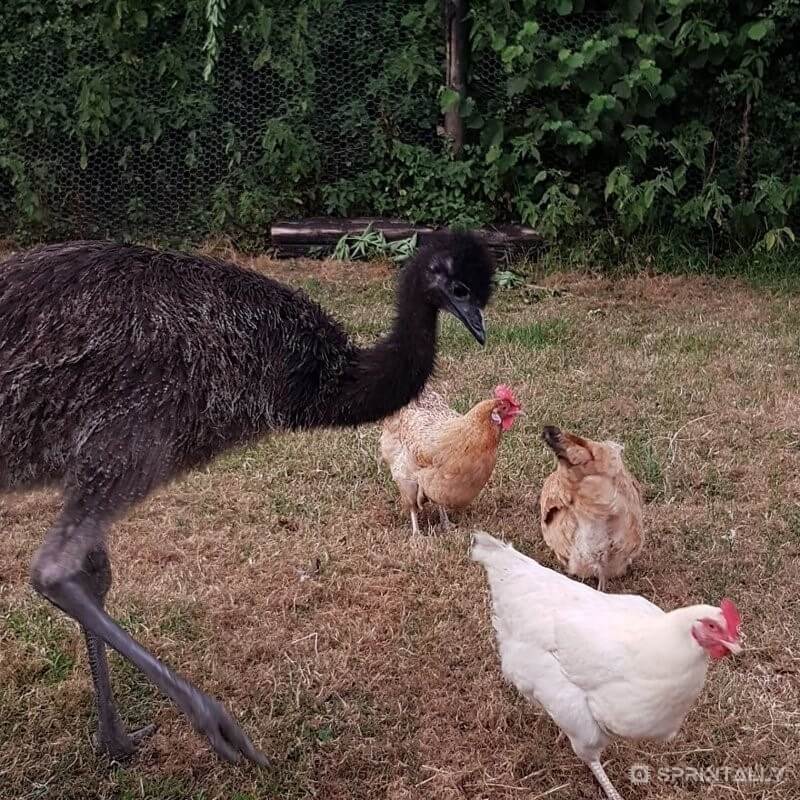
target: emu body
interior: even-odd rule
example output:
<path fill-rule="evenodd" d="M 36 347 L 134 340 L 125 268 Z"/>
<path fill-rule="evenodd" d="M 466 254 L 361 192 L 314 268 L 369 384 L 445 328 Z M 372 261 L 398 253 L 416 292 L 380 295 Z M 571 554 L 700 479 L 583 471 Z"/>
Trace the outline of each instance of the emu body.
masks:
<path fill-rule="evenodd" d="M 222 758 L 266 761 L 221 705 L 172 672 L 124 632 L 102 609 L 112 579 L 104 537 L 111 522 L 158 486 L 231 447 L 275 431 L 361 424 L 381 419 L 417 396 L 434 368 L 438 311 L 445 308 L 459 317 L 480 342 L 484 335 L 480 310 L 489 300 L 493 267 L 484 248 L 473 237 L 449 233 L 418 254 L 402 271 L 398 281 L 395 322 L 389 334 L 371 348 L 356 347 L 335 320 L 301 292 L 247 270 L 207 258 L 99 242 L 77 242 L 36 249 L 0 264 L 0 489 L 19 489 L 58 482 L 63 486 L 64 506 L 32 563 L 33 588 L 80 623 L 86 637 L 98 711 L 98 745 L 116 758 L 130 754 L 143 731 L 130 735 L 122 730 L 113 702 L 104 648 L 111 645 L 143 671 L 186 714 Z"/>

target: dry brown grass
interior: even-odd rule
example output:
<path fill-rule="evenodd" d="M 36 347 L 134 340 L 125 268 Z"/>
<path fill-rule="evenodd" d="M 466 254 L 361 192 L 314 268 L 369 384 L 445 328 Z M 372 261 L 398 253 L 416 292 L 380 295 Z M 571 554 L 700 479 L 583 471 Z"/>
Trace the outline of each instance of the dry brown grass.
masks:
<path fill-rule="evenodd" d="M 502 683 L 491 635 L 483 574 L 467 557 L 468 534 L 476 526 L 504 536 L 548 565 L 555 566 L 540 537 L 533 503 L 552 459 L 538 438 L 545 423 L 625 442 L 628 462 L 647 488 L 647 544 L 633 571 L 611 590 L 638 592 L 667 608 L 731 595 L 742 608 L 748 651 L 712 668 L 707 687 L 676 740 L 665 745 L 619 743 L 607 751 L 608 771 L 625 798 L 753 797 L 800 798 L 800 635 L 798 631 L 800 573 L 798 316 L 793 300 L 714 280 L 642 277 L 615 282 L 573 274 L 550 278 L 569 293 L 537 304 L 522 290 L 500 292 L 489 314 L 490 345 L 482 351 L 450 320 L 444 326 L 439 384 L 461 407 L 475 401 L 501 380 L 514 386 L 528 413 L 503 442 L 495 477 L 456 530 L 412 546 L 389 479 L 376 466 L 377 428 L 278 437 L 233 454 L 155 495 L 115 528 L 111 542 L 116 578 L 110 608 L 147 647 L 234 709 L 257 744 L 275 759 L 272 771 L 219 763 L 176 710 L 115 656 L 112 667 L 121 707 L 132 726 L 154 718 L 160 728 L 129 767 L 113 767 L 91 751 L 91 695 L 85 655 L 76 629 L 31 593 L 25 568 L 58 504 L 55 493 L 37 493 L 0 500 L 0 743 L 1 798 L 151 798 L 155 800 L 289 798 L 598 798 L 600 791 L 546 716 Z M 254 266 L 306 287 L 366 341 L 384 328 L 391 313 L 390 268 L 296 262 L 278 265 L 261 258 Z M 629 782 L 628 768 L 636 762 L 661 767 L 712 765 L 786 767 L 782 784 Z"/>

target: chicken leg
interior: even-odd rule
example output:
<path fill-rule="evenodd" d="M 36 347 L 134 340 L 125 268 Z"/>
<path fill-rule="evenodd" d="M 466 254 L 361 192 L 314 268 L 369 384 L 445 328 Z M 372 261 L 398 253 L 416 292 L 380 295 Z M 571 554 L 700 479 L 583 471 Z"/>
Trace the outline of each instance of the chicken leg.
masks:
<path fill-rule="evenodd" d="M 609 800 L 624 800 L 615 788 L 606 773 L 600 761 L 595 761 L 588 764 L 591 770 Z"/>
<path fill-rule="evenodd" d="M 438 508 L 440 523 L 444 531 L 448 531 L 450 526 L 450 522 L 447 513 L 446 509 L 442 505 L 438 505 Z"/>

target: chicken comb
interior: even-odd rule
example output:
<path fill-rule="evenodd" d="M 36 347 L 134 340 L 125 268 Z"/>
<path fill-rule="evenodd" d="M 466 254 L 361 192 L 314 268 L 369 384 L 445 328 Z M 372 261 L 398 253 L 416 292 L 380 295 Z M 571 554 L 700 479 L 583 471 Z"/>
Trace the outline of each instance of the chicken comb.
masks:
<path fill-rule="evenodd" d="M 740 615 L 736 606 L 732 601 L 726 598 L 721 601 L 720 608 L 729 631 L 734 638 L 738 638 L 741 621 Z"/>
<path fill-rule="evenodd" d="M 494 395 L 497 399 L 506 401 L 519 408 L 519 404 L 513 392 L 510 387 L 504 384 L 500 384 L 494 388 Z"/>

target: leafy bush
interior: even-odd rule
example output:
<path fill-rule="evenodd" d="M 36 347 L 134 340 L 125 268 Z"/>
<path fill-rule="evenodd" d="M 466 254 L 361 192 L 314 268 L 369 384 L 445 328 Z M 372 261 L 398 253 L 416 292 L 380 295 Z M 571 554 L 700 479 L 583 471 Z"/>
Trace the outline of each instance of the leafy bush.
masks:
<path fill-rule="evenodd" d="M 800 31 L 800 6 L 797 2 L 765 3 L 676 0 L 622 0 L 593 15 L 581 0 L 533 0 L 511 4 L 489 1 L 473 5 L 472 57 L 493 59 L 505 81 L 505 94 L 462 101 L 468 126 L 479 137 L 487 162 L 499 164 L 508 187 L 507 212 L 553 235 L 592 222 L 609 221 L 625 234 L 677 226 L 720 237 L 751 242 L 789 223 L 800 186 L 794 159 L 798 123 L 798 59 L 794 45 Z M 581 19 L 585 20 L 582 31 L 564 21 Z"/>
<path fill-rule="evenodd" d="M 99 234 L 194 238 L 220 231 L 259 241 L 275 217 L 321 213 L 395 215 L 414 221 L 465 225 L 521 220 L 562 241 L 598 227 L 626 237 L 675 230 L 715 248 L 737 242 L 770 250 L 793 245 L 800 191 L 800 0 L 471 0 L 468 90 L 464 97 L 443 88 L 441 2 L 314 0 L 97 0 L 22 0 L 0 5 L 0 64 L 0 231 L 34 239 Z M 466 127 L 465 148 L 456 157 L 437 130 L 443 109 L 458 107 Z"/>

